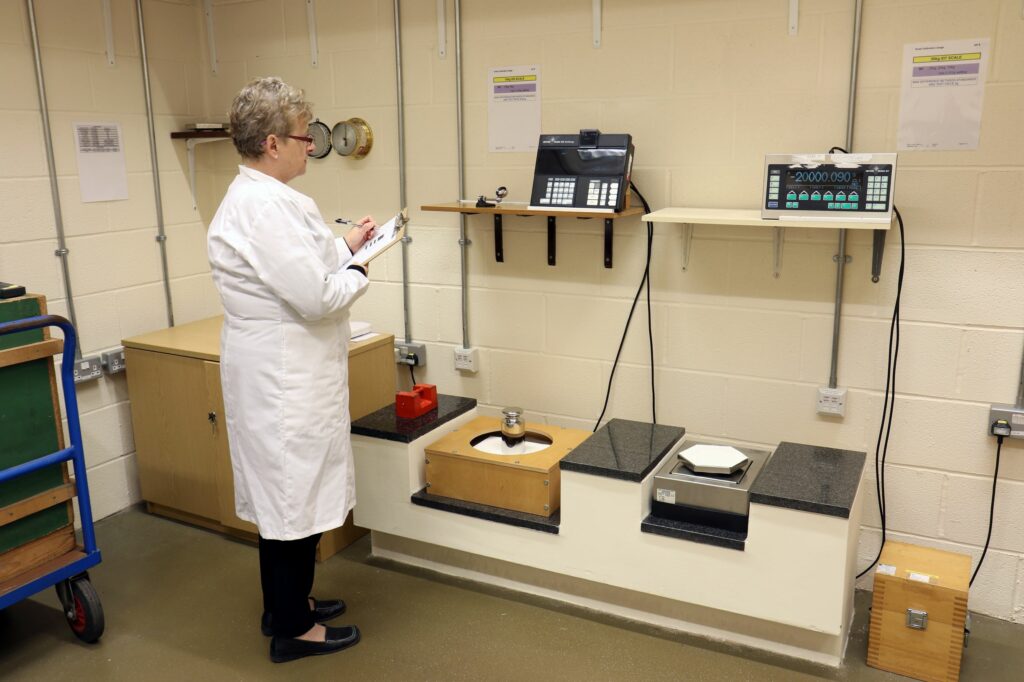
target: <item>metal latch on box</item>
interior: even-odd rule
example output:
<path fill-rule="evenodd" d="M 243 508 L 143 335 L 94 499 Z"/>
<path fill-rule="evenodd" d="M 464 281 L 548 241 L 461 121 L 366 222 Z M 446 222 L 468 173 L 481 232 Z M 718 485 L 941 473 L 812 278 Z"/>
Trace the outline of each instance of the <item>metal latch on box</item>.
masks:
<path fill-rule="evenodd" d="M 927 629 L 928 619 L 928 612 L 920 610 L 908 608 L 906 611 L 906 626 L 913 629 L 923 630 Z"/>

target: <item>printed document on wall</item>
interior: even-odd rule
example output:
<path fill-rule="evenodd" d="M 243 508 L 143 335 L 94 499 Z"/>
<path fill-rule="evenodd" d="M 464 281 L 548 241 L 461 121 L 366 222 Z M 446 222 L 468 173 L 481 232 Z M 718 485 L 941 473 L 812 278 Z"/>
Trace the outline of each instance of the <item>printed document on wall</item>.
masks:
<path fill-rule="evenodd" d="M 83 203 L 117 200 L 124 200 L 128 198 L 126 167 L 122 132 L 119 122 L 83 122 L 73 124 L 74 128 L 81 199 Z"/>
<path fill-rule="evenodd" d="M 490 152 L 514 152 L 537 151 L 541 127 L 540 66 L 532 65 L 493 68 L 489 70 L 488 138 Z"/>
<path fill-rule="evenodd" d="M 978 148 L 984 89 L 989 51 L 989 39 L 946 41 L 904 45 L 901 104 L 897 144 L 898 150 L 968 150 Z"/>

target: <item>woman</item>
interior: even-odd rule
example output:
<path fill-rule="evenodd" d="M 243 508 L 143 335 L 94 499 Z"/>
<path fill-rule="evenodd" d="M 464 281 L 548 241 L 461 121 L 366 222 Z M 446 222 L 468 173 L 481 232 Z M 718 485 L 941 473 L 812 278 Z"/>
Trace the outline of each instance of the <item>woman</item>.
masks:
<path fill-rule="evenodd" d="M 348 309 L 369 286 L 365 268 L 350 262 L 355 251 L 371 236 L 376 223 L 367 215 L 342 239 L 335 239 L 312 200 L 286 185 L 304 172 L 312 138 L 305 136 L 313 112 L 300 91 L 275 78 L 261 78 L 247 84 L 234 100 L 229 114 L 233 141 L 243 161 L 212 222 L 208 234 L 208 256 L 225 313 L 221 341 L 221 376 L 234 478 L 237 516 L 258 526 L 261 581 L 264 601 L 263 632 L 271 636 L 270 655 L 275 663 L 337 651 L 356 644 L 361 636 L 356 626 L 328 627 L 318 624 L 344 613 L 344 601 L 317 601 L 311 597 L 316 546 L 322 532 L 341 526 L 355 502 L 348 402 L 347 345 L 350 334 Z"/>

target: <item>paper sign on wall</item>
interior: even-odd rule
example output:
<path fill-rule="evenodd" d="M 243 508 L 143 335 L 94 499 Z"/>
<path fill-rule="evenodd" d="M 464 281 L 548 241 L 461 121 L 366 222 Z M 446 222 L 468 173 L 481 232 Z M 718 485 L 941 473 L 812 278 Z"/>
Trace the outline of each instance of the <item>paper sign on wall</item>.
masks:
<path fill-rule="evenodd" d="M 948 41 L 904 45 L 901 104 L 897 146 L 899 150 L 936 150 L 945 149 L 966 150 L 978 148 L 989 43 L 988 39 Z"/>
<path fill-rule="evenodd" d="M 489 71 L 488 135 L 490 152 L 513 152 L 536 151 L 539 139 L 541 126 L 540 65 L 491 68 Z"/>
<path fill-rule="evenodd" d="M 124 200 L 128 198 L 126 167 L 123 143 L 123 138 L 120 124 L 115 122 L 73 123 L 74 129 L 81 198 L 83 203 L 117 200 Z"/>

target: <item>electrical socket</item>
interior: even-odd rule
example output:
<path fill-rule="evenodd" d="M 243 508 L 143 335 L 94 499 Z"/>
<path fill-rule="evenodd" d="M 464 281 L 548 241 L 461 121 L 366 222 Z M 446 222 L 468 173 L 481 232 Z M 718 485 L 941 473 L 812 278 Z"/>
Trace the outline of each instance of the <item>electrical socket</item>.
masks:
<path fill-rule="evenodd" d="M 847 392 L 846 388 L 819 387 L 817 401 L 817 413 L 822 415 L 843 417 L 845 414 L 845 404 Z"/>
<path fill-rule="evenodd" d="M 455 347 L 454 352 L 454 365 L 456 370 L 461 370 L 473 373 L 478 372 L 478 350 L 474 348 Z"/>
<path fill-rule="evenodd" d="M 1018 407 L 1013 405 L 997 404 L 990 405 L 990 412 L 989 419 L 986 430 L 988 434 L 992 435 L 992 425 L 999 420 L 1004 420 L 1009 424 L 1010 432 L 1007 437 L 1011 438 L 1024 439 L 1024 407 Z"/>
<path fill-rule="evenodd" d="M 426 363 L 426 347 L 423 343 L 396 341 L 394 347 L 395 363 L 413 366 L 424 366 Z"/>
<path fill-rule="evenodd" d="M 84 357 L 78 360 L 74 360 L 73 373 L 73 382 L 77 384 L 93 380 L 102 376 L 102 362 L 100 356 L 91 356 L 89 357 Z"/>
<path fill-rule="evenodd" d="M 109 374 L 113 374 L 125 371 L 125 353 L 123 348 L 119 348 L 115 350 L 102 353 L 100 357 L 104 371 Z"/>

